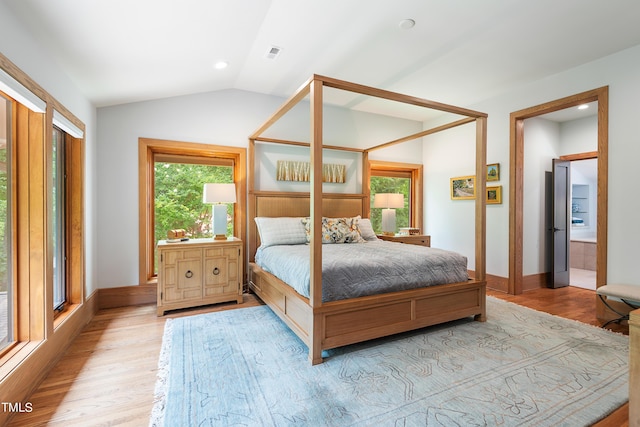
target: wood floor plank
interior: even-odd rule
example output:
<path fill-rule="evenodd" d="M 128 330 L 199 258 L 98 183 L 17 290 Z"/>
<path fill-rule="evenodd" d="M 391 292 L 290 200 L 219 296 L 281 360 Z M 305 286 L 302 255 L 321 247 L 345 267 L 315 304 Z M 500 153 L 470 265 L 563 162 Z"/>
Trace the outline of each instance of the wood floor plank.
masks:
<path fill-rule="evenodd" d="M 172 312 L 163 317 L 157 317 L 155 306 L 139 306 L 100 310 L 67 351 L 56 366 L 30 398 L 33 412 L 17 414 L 8 426 L 49 426 L 82 427 L 103 425 L 132 426 L 136 427 L 148 425 L 151 410 L 156 379 L 158 358 L 166 319 L 202 313 L 248 307 L 262 304 L 252 295 L 245 295 L 243 304 L 228 303 Z M 538 289 L 516 297 L 489 290 L 490 295 L 541 311 L 597 326 L 601 323 L 595 317 L 596 292 L 580 288 L 568 287 L 556 289 Z M 628 427 L 628 404 L 624 406 L 596 425 L 600 427 Z M 628 335 L 628 326 L 612 324 L 611 329 Z"/>

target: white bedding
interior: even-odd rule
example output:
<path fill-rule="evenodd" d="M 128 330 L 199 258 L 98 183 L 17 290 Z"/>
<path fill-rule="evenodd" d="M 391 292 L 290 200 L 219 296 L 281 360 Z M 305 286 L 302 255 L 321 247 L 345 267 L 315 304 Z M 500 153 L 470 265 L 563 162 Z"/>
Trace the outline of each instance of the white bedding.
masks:
<path fill-rule="evenodd" d="M 468 279 L 467 258 L 461 254 L 440 249 L 378 240 L 362 243 L 340 244 L 322 244 L 323 301 L 326 302 L 441 284 L 463 282 Z M 291 286 L 301 295 L 309 298 L 310 266 L 309 245 L 278 245 L 258 248 L 255 258 L 257 264 L 264 270 L 274 275 Z"/>

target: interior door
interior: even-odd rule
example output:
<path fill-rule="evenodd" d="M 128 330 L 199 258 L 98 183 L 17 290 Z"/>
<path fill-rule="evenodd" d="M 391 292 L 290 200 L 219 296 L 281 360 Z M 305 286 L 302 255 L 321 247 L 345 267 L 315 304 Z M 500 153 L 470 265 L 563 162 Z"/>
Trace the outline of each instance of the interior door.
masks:
<path fill-rule="evenodd" d="M 556 288 L 568 286 L 570 281 L 570 208 L 570 161 L 565 161 L 557 159 L 553 159 L 552 175 L 553 177 L 553 194 L 552 198 L 553 208 L 553 232 L 552 281 L 549 287 Z"/>

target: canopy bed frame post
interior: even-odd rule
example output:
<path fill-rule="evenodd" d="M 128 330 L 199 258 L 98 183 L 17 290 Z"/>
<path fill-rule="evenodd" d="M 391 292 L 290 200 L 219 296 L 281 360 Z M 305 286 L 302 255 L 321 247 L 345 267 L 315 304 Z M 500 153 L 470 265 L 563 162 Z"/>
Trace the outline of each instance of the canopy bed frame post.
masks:
<path fill-rule="evenodd" d="M 252 194 L 255 189 L 254 181 L 255 155 L 255 139 L 251 138 L 250 137 L 248 147 L 248 175 L 247 173 L 248 178 L 247 189 L 249 194 Z"/>
<path fill-rule="evenodd" d="M 362 151 L 362 187 L 361 191 L 364 195 L 363 200 L 363 212 L 362 216 L 369 219 L 370 215 L 371 198 L 370 191 L 370 166 L 368 154 L 369 154 L 367 150 Z"/>
<path fill-rule="evenodd" d="M 247 181 L 247 186 L 248 194 L 253 194 L 255 190 L 254 176 L 255 168 L 255 139 L 251 138 L 250 137 L 248 147 L 248 159 L 247 166 L 248 164 Z M 255 214 L 255 206 L 252 207 L 252 199 L 250 196 L 248 206 L 248 211 L 250 215 Z M 252 217 L 249 217 L 248 221 L 252 221 Z"/>
<path fill-rule="evenodd" d="M 484 177 L 481 179 L 476 179 L 475 222 L 476 231 L 475 236 L 475 279 L 481 281 L 486 281 L 486 178 L 487 171 L 486 164 L 487 117 L 480 117 L 476 119 L 476 173 L 477 177 Z M 475 315 L 476 320 L 486 321 L 486 312 L 484 309 L 482 314 Z"/>
<path fill-rule="evenodd" d="M 322 174 L 323 167 L 322 154 L 323 146 L 322 133 L 323 111 L 322 82 L 317 80 L 312 81 L 310 93 L 311 133 L 310 150 L 310 179 L 311 183 L 310 194 L 311 238 L 310 244 L 312 248 L 310 252 L 310 303 L 312 315 L 312 329 L 310 338 L 309 359 L 313 365 L 317 364 L 322 362 L 322 350 L 321 319 L 317 312 L 322 305 L 322 237 L 321 233 L 322 209 Z"/>
<path fill-rule="evenodd" d="M 245 258 L 245 268 L 247 275 L 247 287 L 251 279 L 251 270 L 249 267 L 249 263 L 254 261 L 255 251 L 256 248 L 253 247 L 253 242 L 255 239 L 256 232 L 252 232 L 254 226 L 255 228 L 254 220 L 256 213 L 256 198 L 253 197 L 255 190 L 255 169 L 256 165 L 255 158 L 255 148 L 256 140 L 252 137 L 250 137 L 247 151 L 248 157 L 247 165 L 248 169 L 246 174 L 247 178 L 247 185 L 248 201 L 247 205 L 248 213 L 245 226 L 247 231 L 246 236 L 245 249 L 246 253 Z"/>

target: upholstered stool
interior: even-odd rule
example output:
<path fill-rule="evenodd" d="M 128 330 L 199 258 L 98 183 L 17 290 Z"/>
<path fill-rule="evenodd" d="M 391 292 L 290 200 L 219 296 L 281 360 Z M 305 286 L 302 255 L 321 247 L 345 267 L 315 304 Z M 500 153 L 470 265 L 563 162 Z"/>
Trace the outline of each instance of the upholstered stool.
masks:
<path fill-rule="evenodd" d="M 620 316 L 619 318 L 608 321 L 602 325 L 603 328 L 612 323 L 619 323 L 624 320 L 629 320 L 629 315 L 618 311 L 607 302 L 607 298 L 613 298 L 618 299 L 628 305 L 632 309 L 640 308 L 640 285 L 616 284 L 609 284 L 604 286 L 597 288 L 596 292 L 604 304 L 612 311 Z"/>

